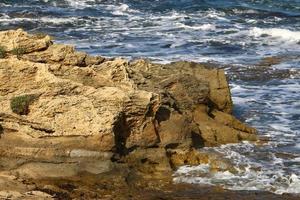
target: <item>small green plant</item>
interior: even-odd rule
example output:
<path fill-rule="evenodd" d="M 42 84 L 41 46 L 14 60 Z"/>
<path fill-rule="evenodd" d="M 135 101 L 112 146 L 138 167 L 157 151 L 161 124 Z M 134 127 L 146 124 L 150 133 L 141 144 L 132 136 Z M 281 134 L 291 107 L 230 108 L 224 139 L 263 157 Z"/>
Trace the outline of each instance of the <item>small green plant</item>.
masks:
<path fill-rule="evenodd" d="M 5 47 L 1 46 L 0 47 L 0 59 L 3 58 L 5 58 L 7 52 L 6 51 Z"/>
<path fill-rule="evenodd" d="M 34 37 L 38 39 L 42 39 L 46 37 L 48 35 L 42 32 L 36 32 L 35 34 L 34 32 Z"/>
<path fill-rule="evenodd" d="M 0 138 L 2 133 L 3 135 L 4 129 L 0 123 Z"/>
<path fill-rule="evenodd" d="M 14 50 L 13 48 L 11 52 L 12 54 L 17 56 L 17 58 L 19 58 L 24 54 L 26 53 L 26 49 L 22 47 L 15 47 Z"/>
<path fill-rule="evenodd" d="M 48 36 L 50 37 L 50 40 L 54 40 L 55 38 L 54 37 L 42 32 L 35 32 L 34 34 L 33 32 L 32 38 L 41 39 L 42 39 Z"/>
<path fill-rule="evenodd" d="M 10 102 L 10 105 L 13 112 L 20 115 L 27 115 L 29 112 L 29 108 L 30 104 L 32 104 L 37 97 L 36 95 L 20 95 L 22 96 L 13 97 Z"/>

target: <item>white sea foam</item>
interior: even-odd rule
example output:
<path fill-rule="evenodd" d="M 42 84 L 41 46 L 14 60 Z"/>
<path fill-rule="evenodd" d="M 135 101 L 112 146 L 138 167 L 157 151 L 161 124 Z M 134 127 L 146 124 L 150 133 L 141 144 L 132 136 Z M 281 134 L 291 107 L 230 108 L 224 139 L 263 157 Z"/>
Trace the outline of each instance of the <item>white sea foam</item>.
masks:
<path fill-rule="evenodd" d="M 251 143 L 245 143 L 241 145 L 237 144 L 224 145 L 216 149 L 208 148 L 204 148 L 207 150 L 212 150 L 223 154 L 226 158 L 230 159 L 238 172 L 234 173 L 227 171 L 223 171 L 215 172 L 210 170 L 210 165 L 208 164 L 196 166 L 182 166 L 175 172 L 173 182 L 182 182 L 196 184 L 217 185 L 221 185 L 228 189 L 235 190 L 261 190 L 268 191 L 279 194 L 288 193 L 300 193 L 300 182 L 299 175 L 293 173 L 288 175 L 282 168 L 284 160 L 275 156 L 274 154 L 271 154 L 272 160 L 268 161 L 271 166 L 265 166 L 249 159 L 238 152 L 252 152 L 254 147 Z"/>
<path fill-rule="evenodd" d="M 11 6 L 4 3 L 1 2 L 0 5 L 0 7 L 8 7 Z"/>
<path fill-rule="evenodd" d="M 133 9 L 131 2 L 127 4 L 123 1 L 83 0 L 42 0 L 52 6 L 57 7 L 58 15 L 54 12 L 37 13 L 40 17 L 33 18 L 20 15 L 5 9 L 0 15 L 1 28 L 9 27 L 22 26 L 54 31 L 48 33 L 56 35 L 56 27 L 58 27 L 59 34 L 64 33 L 67 40 L 58 42 L 75 44 L 78 48 L 111 57 L 120 56 L 127 53 L 124 57 L 129 58 L 146 57 L 160 63 L 168 63 L 172 61 L 185 60 L 199 62 L 209 62 L 249 64 L 249 60 L 253 62 L 265 56 L 281 55 L 293 51 L 299 56 L 299 27 L 277 22 L 287 18 L 271 18 L 250 17 L 246 16 L 241 20 L 233 15 L 260 13 L 260 11 L 248 10 L 235 10 L 229 14 L 217 9 L 202 10 L 190 12 L 186 12 L 181 9 L 163 12 L 140 11 Z M 236 72 L 237 83 L 231 85 L 234 105 L 243 118 L 261 131 L 260 135 L 270 137 L 270 142 L 264 144 L 262 149 L 258 148 L 254 149 L 253 144 L 245 143 L 241 146 L 225 145 L 214 150 L 222 154 L 227 158 L 233 161 L 238 173 L 224 172 L 210 173 L 210 165 L 202 165 L 194 167 L 186 166 L 178 169 L 174 177 L 174 181 L 195 183 L 199 184 L 222 185 L 230 189 L 265 190 L 280 193 L 288 192 L 299 193 L 299 180 L 300 170 L 284 166 L 285 161 L 300 162 L 300 157 L 289 160 L 278 158 L 271 152 L 278 147 L 291 148 L 294 153 L 300 149 L 299 132 L 299 121 L 297 117 L 299 113 L 300 102 L 298 101 L 300 92 L 299 76 L 291 75 L 292 80 L 287 78 L 285 83 L 272 79 L 276 84 L 262 82 L 257 85 L 246 81 L 240 81 Z M 299 69 L 299 60 L 292 63 L 284 61 L 285 66 L 275 66 L 274 71 L 282 68 L 291 69 L 292 65 L 295 69 Z M 78 16 L 76 9 L 92 8 L 99 11 L 91 14 L 82 10 Z M 268 151 L 266 161 L 258 156 Z M 262 27 L 266 23 L 270 28 L 263 28 L 253 27 L 256 23 Z M 29 5 L 25 3 L 16 5 L 21 8 Z M 38 8 L 33 6 L 34 10 L 27 10 L 34 13 Z M 0 3 L 1 7 L 12 5 Z M 248 154 L 254 154 L 254 160 Z M 244 66 L 238 64 L 237 69 Z M 209 42 L 215 42 L 212 46 Z M 230 46 L 234 47 L 232 52 Z M 291 115 L 295 115 L 293 120 Z"/>
<path fill-rule="evenodd" d="M 0 18 L 0 22 L 19 22 L 23 21 L 38 22 L 49 23 L 53 24 L 60 25 L 68 23 L 73 23 L 77 21 L 81 21 L 78 18 L 74 17 L 63 18 L 53 17 L 49 18 L 51 17 L 32 18 L 16 18 L 10 19 L 12 18 L 2 17 L 4 18 Z"/>
<path fill-rule="evenodd" d="M 123 15 L 127 13 L 125 13 L 128 9 L 129 11 L 129 6 L 126 4 L 122 4 L 118 7 L 116 8 L 118 9 L 113 10 L 112 14 L 113 13 L 115 15 Z"/>
<path fill-rule="evenodd" d="M 76 1 L 72 0 L 65 0 L 69 5 L 70 6 L 76 8 L 80 8 L 78 9 L 82 8 L 89 7 L 92 5 L 87 4 L 95 1 L 91 0 L 74 0 Z"/>
<path fill-rule="evenodd" d="M 250 31 L 250 35 L 251 35 L 255 37 L 269 36 L 274 39 L 277 39 L 282 41 L 291 42 L 299 42 L 300 40 L 300 31 L 292 31 L 287 29 L 275 28 L 266 28 L 266 29 L 254 27 Z"/>
<path fill-rule="evenodd" d="M 208 10 L 207 12 L 203 13 L 207 18 L 220 20 L 221 21 L 229 21 L 225 16 L 227 15 L 223 12 L 212 9 Z"/>
<path fill-rule="evenodd" d="M 194 166 L 184 166 L 179 168 L 176 172 L 175 176 L 179 174 L 185 174 L 189 173 L 193 171 L 197 171 L 206 173 L 209 172 L 209 166 L 210 168 L 209 164 L 200 164 L 202 165 Z"/>
<path fill-rule="evenodd" d="M 179 27 L 181 27 L 187 29 L 199 30 L 206 31 L 211 30 L 209 31 L 214 30 L 216 29 L 216 26 L 213 24 L 205 24 L 196 26 L 192 26 L 186 25 L 182 23 L 177 23 Z"/>
<path fill-rule="evenodd" d="M 246 19 L 246 22 L 252 24 L 256 24 L 257 22 L 257 20 L 253 19 Z"/>
<path fill-rule="evenodd" d="M 95 2 L 101 2 L 101 0 L 65 0 L 69 5 L 69 6 L 79 9 L 83 9 L 87 7 L 92 7 Z"/>
<path fill-rule="evenodd" d="M 254 14 L 259 13 L 257 11 L 252 9 L 244 10 L 237 9 L 233 9 L 233 12 L 236 14 Z"/>
<path fill-rule="evenodd" d="M 183 13 L 180 13 L 175 11 L 171 11 L 173 12 L 170 12 L 164 15 L 150 15 L 151 20 L 159 20 L 164 22 L 167 21 L 171 20 L 171 21 L 183 19 L 186 17 L 187 17 L 189 16 Z"/>
<path fill-rule="evenodd" d="M 104 0 L 65 0 L 71 8 L 72 7 L 78 9 L 82 9 L 90 7 L 98 7 L 102 9 L 111 11 L 112 14 L 117 15 L 128 15 L 128 13 L 136 13 L 139 11 L 131 9 L 130 9 L 128 5 L 124 3 L 114 4 L 107 4 L 109 5 L 102 4 L 100 3 Z M 43 0 L 47 2 L 49 0 Z"/>
<path fill-rule="evenodd" d="M 105 9 L 110 10 L 112 14 L 116 15 L 120 15 L 120 16 L 124 15 L 128 15 L 129 16 L 131 14 L 135 13 L 139 13 L 139 11 L 135 10 L 130 8 L 127 4 L 121 3 L 122 4 L 114 5 L 109 5 L 105 7 Z M 130 19 L 136 18 L 137 16 L 132 16 L 130 17 L 134 17 Z"/>
<path fill-rule="evenodd" d="M 300 162 L 300 157 L 297 157 L 293 159 L 293 161 L 298 162 Z"/>
<path fill-rule="evenodd" d="M 291 128 L 286 126 L 282 124 L 276 124 L 272 123 L 274 124 L 269 124 L 269 126 L 276 130 L 279 130 L 281 132 L 292 132 Z"/>
<path fill-rule="evenodd" d="M 297 174 L 293 174 L 288 177 L 287 182 L 288 187 L 282 187 L 276 190 L 276 193 L 280 194 L 285 193 L 300 193 L 300 180 L 299 176 L 295 175 Z"/>

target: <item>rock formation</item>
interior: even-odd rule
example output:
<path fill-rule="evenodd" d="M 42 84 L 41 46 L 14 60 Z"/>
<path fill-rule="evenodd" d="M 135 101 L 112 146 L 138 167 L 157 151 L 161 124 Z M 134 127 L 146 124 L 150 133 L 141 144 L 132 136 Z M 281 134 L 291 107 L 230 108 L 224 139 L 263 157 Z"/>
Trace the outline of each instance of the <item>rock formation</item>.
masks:
<path fill-rule="evenodd" d="M 0 129 L 1 133 L 0 144 L 0 169 L 4 171 L 0 177 L 0 191 L 4 186 L 1 181 L 13 176 L 6 184 L 15 182 L 19 179 L 34 180 L 43 180 L 75 177 L 81 174 L 92 174 L 103 177 L 118 176 L 116 170 L 126 171 L 126 182 L 130 181 L 131 169 L 145 176 L 153 176 L 159 172 L 167 174 L 172 172 L 172 168 L 184 164 L 197 164 L 206 159 L 196 154 L 194 148 L 240 142 L 242 140 L 256 140 L 256 131 L 241 122 L 231 115 L 233 105 L 228 84 L 223 70 L 212 67 L 208 64 L 201 64 L 189 62 L 178 62 L 162 65 L 143 60 L 130 61 L 119 58 L 109 59 L 76 51 L 74 47 L 60 44 L 53 44 L 49 36 L 31 35 L 21 30 L 0 32 L 0 46 L 6 50 L 4 58 L 0 59 Z M 13 195 L 24 198 L 31 196 L 23 192 L 33 190 L 19 183 L 21 189 Z M 13 106 L 21 106 L 26 112 L 14 112 Z M 42 190 L 36 191 L 36 195 L 49 195 L 50 188 L 43 189 L 47 194 L 40 194 Z M 29 96 L 30 101 L 24 103 L 22 99 Z M 21 53 L 16 54 L 16 49 L 22 49 Z M 12 100 L 17 98 L 16 103 L 12 105 Z"/>

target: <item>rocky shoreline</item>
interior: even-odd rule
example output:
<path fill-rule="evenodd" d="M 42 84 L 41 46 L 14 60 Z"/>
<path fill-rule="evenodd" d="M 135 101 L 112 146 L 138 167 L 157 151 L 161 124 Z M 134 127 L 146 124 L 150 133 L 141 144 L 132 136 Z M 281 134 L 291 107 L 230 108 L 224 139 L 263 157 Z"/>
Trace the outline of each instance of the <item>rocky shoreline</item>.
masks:
<path fill-rule="evenodd" d="M 77 51 L 71 46 L 53 43 L 49 35 L 31 35 L 20 29 L 0 32 L 0 129 L 1 133 L 0 144 L 0 198 L 14 199 L 141 199 L 142 194 L 144 199 L 178 199 L 186 194 L 191 199 L 207 199 L 205 191 L 216 193 L 217 199 L 221 199 L 226 195 L 232 196 L 237 195 L 242 199 L 256 199 L 256 193 L 248 192 L 246 197 L 240 193 L 182 184 L 173 184 L 172 173 L 179 166 L 209 163 L 213 166 L 212 170 L 234 170 L 229 161 L 216 155 L 212 155 L 196 150 L 206 146 L 218 146 L 222 144 L 235 143 L 245 140 L 257 141 L 256 130 L 242 123 L 231 114 L 233 105 L 228 84 L 223 70 L 215 68 L 208 64 L 201 64 L 189 62 L 178 62 L 162 65 L 143 60 L 130 61 L 119 58 L 111 59 L 90 55 Z M 286 198 L 269 193 L 262 193 L 268 197 Z M 198 191 L 193 197 L 185 192 L 190 190 Z M 288 194 L 287 198 L 294 198 Z"/>

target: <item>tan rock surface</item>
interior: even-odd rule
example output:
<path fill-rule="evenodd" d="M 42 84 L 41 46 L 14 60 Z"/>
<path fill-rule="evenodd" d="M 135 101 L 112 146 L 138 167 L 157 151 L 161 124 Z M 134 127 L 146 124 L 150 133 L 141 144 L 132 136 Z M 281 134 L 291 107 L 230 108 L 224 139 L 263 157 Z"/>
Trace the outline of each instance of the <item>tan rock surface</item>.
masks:
<path fill-rule="evenodd" d="M 45 35 L 45 37 L 40 38 L 37 36 L 28 34 L 21 29 L 19 29 L 15 31 L 13 30 L 0 32 L 0 46 L 4 47 L 9 52 L 16 48 L 24 48 L 25 52 L 28 53 L 42 50 L 47 49 L 50 44 L 51 44 L 51 40 L 50 36 Z"/>
<path fill-rule="evenodd" d="M 0 32 L 0 45 L 10 51 L 17 46 L 26 49 L 23 55 L 16 57 L 9 52 L 6 57 L 0 60 L 0 116 L 1 134 L 0 143 L 1 169 L 10 171 L 16 176 L 34 179 L 75 177 L 81 173 L 102 174 L 119 169 L 119 165 L 128 167 L 125 171 L 129 169 L 137 170 L 139 174 L 152 174 L 164 171 L 171 172 L 170 160 L 176 166 L 188 163 L 193 164 L 200 164 L 205 157 L 191 156 L 194 151 L 192 147 L 200 148 L 204 146 L 216 146 L 221 144 L 238 142 L 245 139 L 250 140 L 256 140 L 256 131 L 239 121 L 231 115 L 232 103 L 229 87 L 223 70 L 216 69 L 207 64 L 201 64 L 186 62 L 177 62 L 164 65 L 151 63 L 145 60 L 129 61 L 120 58 L 108 60 L 99 56 L 94 57 L 82 52 L 77 52 L 73 47 L 60 44 L 53 44 L 49 36 L 39 37 L 31 35 L 21 30 Z M 37 98 L 27 106 L 30 112 L 26 115 L 18 115 L 11 110 L 11 99 L 22 95 L 33 95 Z M 167 152 L 171 149 L 177 149 L 187 151 L 191 153 L 170 156 Z"/>

